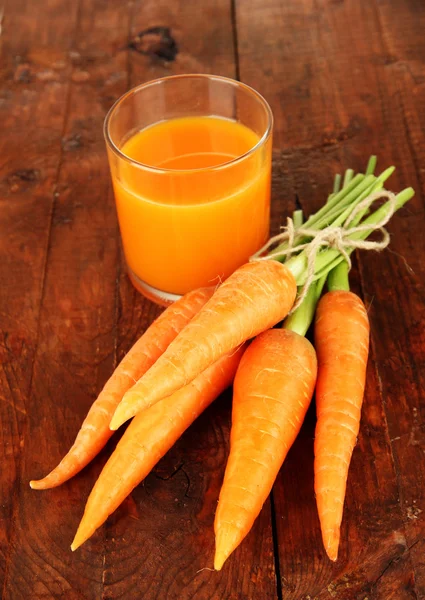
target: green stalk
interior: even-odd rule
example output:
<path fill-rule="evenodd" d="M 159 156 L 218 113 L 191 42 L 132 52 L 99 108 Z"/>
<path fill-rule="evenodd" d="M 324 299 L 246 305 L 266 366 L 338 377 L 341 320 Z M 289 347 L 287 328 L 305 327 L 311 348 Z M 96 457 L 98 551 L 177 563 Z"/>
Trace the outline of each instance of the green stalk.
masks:
<path fill-rule="evenodd" d="M 298 228 L 302 226 L 304 221 L 303 211 L 301 210 L 297 210 L 293 212 L 293 218 L 292 216 L 293 223 L 295 228 Z"/>
<path fill-rule="evenodd" d="M 334 180 L 333 188 L 333 192 L 329 195 L 326 204 L 327 204 L 335 194 L 340 191 L 341 187 L 341 175 L 336 173 Z M 369 159 L 365 173 L 365 176 L 373 174 L 376 167 L 377 159 L 376 155 L 372 155 Z M 351 180 L 355 172 L 351 169 L 347 169 L 345 173 L 343 185 L 342 188 L 346 187 Z"/>
<path fill-rule="evenodd" d="M 358 174 L 350 183 L 347 187 L 339 192 L 334 196 L 316 213 L 309 218 L 304 224 L 305 227 L 318 229 L 326 226 L 330 223 L 345 210 L 347 206 L 351 206 L 361 193 L 367 190 L 371 189 L 371 185 L 376 182 L 376 178 L 370 175 L 368 180 L 363 175 Z M 280 252 L 289 248 L 286 241 L 275 248 L 272 252 Z M 295 245 L 300 244 L 307 240 L 307 238 L 295 237 Z M 282 257 L 282 263 L 286 258 Z"/>
<path fill-rule="evenodd" d="M 349 183 L 353 177 L 354 173 L 353 169 L 347 169 L 344 176 L 343 184 L 343 188 L 345 188 Z"/>
<path fill-rule="evenodd" d="M 315 271 L 315 279 L 318 279 L 328 274 L 330 270 L 340 263 L 344 258 L 337 249 L 330 248 L 319 252 L 316 258 Z M 371 225 L 371 230 L 358 232 L 349 235 L 349 239 L 358 240 L 363 240 L 367 238 L 373 230 L 374 226 L 387 216 L 391 206 L 391 202 L 387 201 L 360 224 L 365 225 Z M 307 275 L 307 256 L 304 250 L 298 255 L 291 258 L 285 264 L 292 272 L 299 286 L 304 285 Z M 414 191 L 411 187 L 405 189 L 396 196 L 395 212 L 399 209 L 414 196 Z M 354 248 L 346 248 L 349 256 L 352 252 Z"/>
<path fill-rule="evenodd" d="M 334 197 L 334 195 L 340 191 L 341 187 L 341 176 L 340 174 L 336 174 L 334 178 L 333 189 L 333 191 L 329 194 L 327 199 L 326 204 L 328 204 L 330 200 Z"/>
<path fill-rule="evenodd" d="M 376 155 L 371 155 L 373 156 L 370 156 L 365 173 L 366 175 L 373 174 L 376 167 L 377 162 L 377 158 Z"/>
<path fill-rule="evenodd" d="M 332 226 L 340 226 L 344 223 L 351 213 L 354 207 L 367 197 L 373 193 L 382 189 L 384 184 L 387 179 L 391 176 L 395 169 L 394 167 L 390 167 L 384 171 L 369 188 L 362 193 L 353 203 L 332 222 Z M 356 221 L 359 222 L 362 214 L 363 215 L 370 209 L 366 209 L 360 213 L 359 212 L 358 219 L 359 220 L 355 219 L 351 225 L 357 224 Z"/>
<path fill-rule="evenodd" d="M 304 337 L 313 321 L 317 303 L 320 297 L 326 278 L 324 277 L 312 284 L 309 289 L 306 296 L 300 306 L 290 315 L 284 320 L 283 328 L 293 331 Z"/>
<path fill-rule="evenodd" d="M 375 191 L 377 191 L 383 187 L 383 182 L 378 179 L 376 179 L 367 187 L 344 208 L 340 207 L 330 212 L 316 223 L 314 228 L 318 230 L 330 225 L 338 226 L 338 225 L 343 223 L 351 213 L 354 207 L 365 198 Z M 306 222 L 305 226 L 307 226 Z"/>
<path fill-rule="evenodd" d="M 337 194 L 340 190 L 341 180 L 341 176 L 340 174 L 336 174 L 335 176 L 333 190 L 333 194 Z"/>
<path fill-rule="evenodd" d="M 393 170 L 388 169 L 377 178 L 372 175 L 366 177 L 350 191 L 351 183 L 355 180 L 357 176 L 349 183 L 347 187 L 343 189 L 340 193 L 350 190 L 339 203 L 336 207 L 331 206 L 331 201 L 320 210 L 310 217 L 305 223 L 305 227 L 319 229 L 331 224 L 338 216 L 347 214 L 347 210 L 349 210 L 348 214 L 358 202 L 380 186 L 392 174 Z M 327 207 L 326 211 L 322 210 Z"/>
<path fill-rule="evenodd" d="M 316 305 L 319 300 L 321 296 L 323 289 L 324 286 L 327 280 L 327 276 L 326 275 L 317 280 L 316 284 Z"/>
<path fill-rule="evenodd" d="M 304 223 L 304 227 L 320 231 L 328 226 L 344 228 L 344 224 L 356 206 L 371 194 L 382 189 L 385 182 L 394 171 L 394 167 L 387 168 L 378 178 L 373 175 L 376 165 L 376 156 L 372 155 L 369 159 L 365 175 L 361 174 L 354 175 L 353 169 L 347 169 L 344 176 L 343 185 L 341 190 L 341 177 L 338 173 L 335 177 L 333 192 L 329 197 L 325 205 Z M 344 289 L 349 290 L 348 273 L 348 266 L 343 255 L 335 248 L 321 248 L 315 258 L 315 265 L 313 282 L 321 281 L 321 287 L 316 283 L 312 285 L 303 303 L 287 321 L 287 327 L 302 332 L 311 320 L 317 298 L 317 289 L 322 287 L 329 274 L 329 289 Z M 372 232 L 375 226 L 387 216 L 392 207 L 392 202 L 388 201 L 366 218 L 365 214 L 371 211 L 369 206 L 359 212 L 346 228 L 356 227 L 360 222 L 362 226 L 371 225 L 370 229 L 354 233 L 348 236 L 349 240 L 365 240 Z M 303 286 L 308 278 L 308 249 L 298 251 L 298 255 L 294 255 L 285 262 L 285 256 L 276 258 L 287 266 L 294 276 L 298 287 Z M 415 191 L 411 188 L 407 188 L 396 196 L 394 212 L 398 210 L 409 200 L 413 197 Z M 293 215 L 295 227 L 300 227 L 303 219 L 302 211 L 295 211 Z M 308 242 L 309 237 L 295 236 L 295 253 L 297 252 L 297 246 Z M 288 249 L 288 243 L 284 242 L 268 254 L 275 254 Z M 352 253 L 353 249 L 349 247 L 345 249 L 348 256 Z"/>
<path fill-rule="evenodd" d="M 318 230 L 330 225 L 337 227 L 343 225 L 355 206 L 372 193 L 378 191 L 383 188 L 384 182 L 390 177 L 394 170 L 394 167 L 389 167 L 377 178 L 371 175 L 364 179 L 360 184 L 356 186 L 356 191 L 361 193 L 356 194 L 354 190 L 344 200 L 344 209 L 341 213 L 341 207 L 337 207 L 334 211 L 330 211 L 320 219 L 314 222 L 317 213 L 305 222 L 304 227 L 311 227 L 313 222 L 314 228 Z M 284 242 L 272 251 L 273 253 L 282 251 L 288 249 L 288 243 Z M 307 242 L 308 238 L 295 237 L 295 245 L 301 244 Z M 280 258 L 275 259 L 285 262 L 285 255 Z M 359 215 L 360 219 L 368 209 L 366 209 Z M 348 205 L 345 209 L 345 204 L 349 199 Z M 329 206 L 329 202 L 326 206 Z M 353 225 L 357 223 L 353 222 Z"/>
<path fill-rule="evenodd" d="M 351 203 L 344 211 L 339 213 L 336 217 L 329 222 L 320 221 L 316 226 L 317 229 L 322 229 L 329 225 L 336 227 L 342 226 L 349 216 L 356 205 L 373 193 L 382 189 L 385 182 L 392 174 L 394 171 L 394 167 L 389 167 Z M 353 226 L 357 224 L 369 209 L 367 208 L 356 216 L 351 225 Z M 328 216 L 331 216 L 331 212 Z"/>
<path fill-rule="evenodd" d="M 358 195 L 352 190 L 356 190 L 360 194 L 367 190 L 372 193 L 370 190 L 375 191 L 380 188 L 379 182 L 383 184 L 392 174 L 396 168 L 392 166 L 386 169 L 379 177 L 375 178 L 373 172 L 376 165 L 376 156 L 371 156 L 367 166 L 366 175 L 358 174 L 353 178 L 354 171 L 351 168 L 346 170 L 344 178 L 343 189 L 339 192 L 340 200 L 332 194 L 332 202 L 328 201 L 320 210 L 309 218 L 305 224 L 306 227 L 311 227 L 320 228 L 326 222 L 326 217 L 332 215 L 332 220 L 338 216 L 336 213 L 332 213 L 333 205 L 338 205 L 338 212 L 341 213 L 342 209 L 352 205 Z M 322 212 L 325 218 L 322 218 Z M 343 194 L 344 191 L 349 193 Z M 373 184 L 376 184 L 376 189 Z M 341 177 L 338 175 L 340 181 Z"/>
<path fill-rule="evenodd" d="M 357 214 L 350 224 L 351 227 L 359 224 L 365 216 L 367 214 L 370 212 L 370 207 L 367 207 L 365 208 Z M 377 191 L 379 190 L 374 190 Z"/>
<path fill-rule="evenodd" d="M 329 291 L 350 291 L 349 278 L 349 269 L 347 261 L 343 260 L 333 269 L 329 273 L 327 281 Z"/>
<path fill-rule="evenodd" d="M 357 196 L 361 192 L 370 185 L 375 178 L 372 176 L 365 177 L 361 174 L 359 174 L 353 178 L 348 186 L 333 196 L 332 199 L 308 219 L 305 224 L 306 227 L 311 227 L 316 226 L 316 223 L 332 209 L 336 206 L 343 206 L 344 208 L 352 202 Z"/>

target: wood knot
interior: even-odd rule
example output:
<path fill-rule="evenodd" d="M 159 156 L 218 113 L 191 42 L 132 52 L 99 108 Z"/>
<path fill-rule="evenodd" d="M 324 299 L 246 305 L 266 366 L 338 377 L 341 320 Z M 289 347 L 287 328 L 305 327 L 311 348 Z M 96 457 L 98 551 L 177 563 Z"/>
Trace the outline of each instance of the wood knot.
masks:
<path fill-rule="evenodd" d="M 74 151 L 79 149 L 82 145 L 81 134 L 77 133 L 70 136 L 66 137 L 62 139 L 62 147 L 64 151 Z"/>
<path fill-rule="evenodd" d="M 39 180 L 40 176 L 40 171 L 36 169 L 20 169 L 10 173 L 7 177 L 7 182 L 10 188 L 10 191 L 13 192 L 22 191 L 29 188 L 33 183 Z"/>
<path fill-rule="evenodd" d="M 174 61 L 178 53 L 178 46 L 175 40 L 171 34 L 170 28 L 161 26 L 155 26 L 139 32 L 128 44 L 128 48 L 144 55 L 170 62 Z"/>
<path fill-rule="evenodd" d="M 14 76 L 14 81 L 18 83 L 31 83 L 33 79 L 33 75 L 31 71 L 30 65 L 28 63 L 24 63 L 18 65 L 15 71 Z"/>

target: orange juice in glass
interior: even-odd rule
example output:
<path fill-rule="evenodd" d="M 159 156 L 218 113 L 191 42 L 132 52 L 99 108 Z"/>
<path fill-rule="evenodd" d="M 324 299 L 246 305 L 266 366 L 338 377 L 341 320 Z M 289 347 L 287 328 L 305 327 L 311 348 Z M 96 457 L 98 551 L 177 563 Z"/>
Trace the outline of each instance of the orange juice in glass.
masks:
<path fill-rule="evenodd" d="M 181 295 L 198 287 L 217 284 L 228 276 L 263 245 L 269 234 L 272 115 L 267 102 L 252 88 L 227 78 L 205 75 L 183 75 L 151 81 L 130 91 L 113 106 L 105 121 L 105 133 L 122 241 L 130 279 L 140 292 L 162 304 L 171 302 Z"/>

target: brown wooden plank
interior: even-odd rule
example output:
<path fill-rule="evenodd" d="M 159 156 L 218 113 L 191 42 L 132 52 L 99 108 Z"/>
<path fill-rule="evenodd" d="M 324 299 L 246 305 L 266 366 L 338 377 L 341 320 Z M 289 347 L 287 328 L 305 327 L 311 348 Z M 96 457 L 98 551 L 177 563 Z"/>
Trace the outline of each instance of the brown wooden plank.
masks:
<path fill-rule="evenodd" d="M 236 72 L 234 50 L 234 42 L 231 11 L 231 0 L 207 0 L 201 3 L 192 4 L 178 0 L 174 2 L 163 0 L 138 0 L 132 4 L 131 16 L 130 43 L 134 44 L 130 57 L 130 65 L 131 85 L 133 86 L 151 79 L 184 73 L 212 73 L 235 78 Z M 149 34 L 149 30 L 154 27 L 165 28 L 166 33 L 158 34 Z M 170 46 L 175 49 L 170 51 Z"/>
<path fill-rule="evenodd" d="M 119 49 L 127 33 L 127 6 L 113 1 L 99 2 L 87 0 L 80 5 L 77 35 L 71 43 L 72 81 L 68 102 L 60 98 L 61 106 L 69 108 L 62 143 L 62 159 L 54 209 L 40 324 L 39 344 L 35 359 L 32 387 L 28 402 L 28 424 L 23 437 L 24 448 L 17 505 L 4 598 L 88 598 L 99 599 L 102 593 L 103 555 L 103 533 L 91 544 L 73 555 L 69 547 L 90 488 L 103 461 L 97 461 L 82 476 L 59 488 L 42 493 L 29 490 L 28 480 L 43 474 L 57 463 L 70 446 L 89 406 L 111 371 L 115 352 L 116 294 L 118 243 L 117 225 L 102 132 L 103 118 L 112 100 L 125 91 L 127 84 L 127 55 Z M 61 2 L 61 21 L 65 22 L 65 4 Z M 68 37 L 64 31 L 59 30 L 58 35 Z"/>
<path fill-rule="evenodd" d="M 110 598 L 126 598 L 138 593 L 141 598 L 174 598 L 275 598 L 275 577 L 270 523 L 271 517 L 268 505 L 245 543 L 229 562 L 225 570 L 218 574 L 211 571 L 214 548 L 213 519 L 227 454 L 230 423 L 230 393 L 226 393 L 192 426 L 146 479 L 112 517 L 108 533 L 108 549 L 105 578 L 105 597 Z"/>
<path fill-rule="evenodd" d="M 7 7 L 2 36 L 4 60 L 1 66 L 0 110 L 4 127 L 13 134 L 3 140 L 0 186 L 3 254 L 0 281 L 8 281 L 7 294 L 0 298 L 0 328 L 5 333 L 2 347 L 2 450 L 0 551 L 8 562 L 4 598 L 140 597 L 149 598 L 276 598 L 269 503 L 251 533 L 220 575 L 201 570 L 213 551 L 212 518 L 225 460 L 229 426 L 229 396 L 217 402 L 184 437 L 101 532 L 75 556 L 67 549 L 88 492 L 103 459 L 63 489 L 40 495 L 27 489 L 28 478 L 44 471 L 46 459 L 54 463 L 69 446 L 88 406 L 110 372 L 114 357 L 116 307 L 119 313 L 118 340 L 120 357 L 159 311 L 134 292 L 121 268 L 118 307 L 114 298 L 117 240 L 101 131 L 102 116 L 111 103 L 126 87 L 127 11 L 126 5 L 84 1 L 78 45 L 72 45 L 78 6 L 65 10 L 60 2 L 34 4 L 21 1 Z M 241 76 L 269 98 L 276 116 L 274 196 L 276 229 L 280 213 L 292 210 L 295 191 L 308 209 L 322 201 L 330 182 L 330 173 L 348 165 L 361 169 L 370 151 L 380 153 L 382 167 L 394 162 L 400 167 L 392 187 L 413 184 L 421 193 L 391 226 L 393 253 L 360 259 L 364 295 L 369 304 L 374 334 L 362 428 L 350 475 L 340 561 L 333 568 L 323 555 L 312 493 L 312 440 L 315 416 L 311 413 L 277 483 L 274 504 L 280 548 L 280 596 L 291 598 L 418 598 L 425 595 L 424 550 L 424 429 L 421 399 L 423 355 L 423 199 L 424 117 L 423 4 L 413 1 L 287 3 L 253 0 L 236 4 Z M 171 73 L 205 70 L 234 76 L 230 3 L 210 0 L 195 8 L 187 3 L 133 2 L 131 84 Z M 30 390 L 43 285 L 43 270 L 68 85 L 69 57 L 74 62 L 71 108 L 63 145 L 64 155 L 54 219 L 33 384 Z M 158 24 L 170 28 L 171 39 L 144 38 L 140 47 L 136 34 Z M 415 273 L 404 270 L 402 254 Z M 17 499 L 13 521 L 10 517 L 13 500 Z M 18 474 L 22 483 L 11 493 Z"/>
<path fill-rule="evenodd" d="M 391 181 L 395 189 L 419 182 L 409 147 L 409 119 L 416 142 L 422 140 L 422 127 L 418 126 L 419 112 L 397 108 L 400 90 L 396 94 L 387 67 L 388 57 L 376 8 L 372 3 L 305 1 L 288 4 L 271 0 L 264 2 L 237 2 L 237 19 L 241 78 L 259 89 L 271 102 L 277 125 L 275 140 L 303 205 L 311 209 L 321 203 L 329 190 L 333 173 L 348 165 L 361 170 L 371 152 L 379 154 L 381 168 L 393 163 L 400 167 L 400 174 Z M 402 368 L 416 371 L 423 358 L 420 328 L 406 327 L 405 309 L 418 325 L 423 311 L 419 304 L 420 275 L 407 299 L 405 290 L 413 287 L 400 258 L 388 252 L 376 256 L 361 257 L 364 290 L 371 307 L 373 344 L 361 433 L 350 472 L 340 558 L 334 568 L 323 555 L 312 491 L 312 441 L 314 422 L 308 420 L 303 433 L 306 443 L 295 447 L 283 469 L 274 491 L 276 509 L 283 598 L 335 597 L 342 598 L 420 597 L 414 578 L 419 571 L 412 552 L 419 552 L 420 542 L 409 551 L 410 541 L 401 504 L 404 486 L 394 466 L 389 434 L 398 420 L 418 405 L 419 395 L 410 396 L 412 386 L 406 387 Z M 421 260 L 423 217 L 422 200 L 419 196 L 391 225 L 393 249 L 414 261 L 414 269 Z M 414 10 L 400 2 L 387 2 L 388 18 L 385 29 L 387 37 L 389 24 L 410 9 L 410 17 L 404 19 L 406 36 Z M 381 363 L 390 356 L 398 357 L 400 373 L 400 395 L 392 391 L 394 377 L 388 368 L 384 374 Z M 411 500 L 409 504 L 417 536 L 420 514 Z M 416 78 L 420 65 L 419 48 L 409 41 L 409 51 L 415 54 Z M 403 86 L 405 95 L 415 107 L 417 91 L 408 94 L 409 87 Z M 406 337 L 408 331 L 414 336 L 416 356 L 409 351 L 411 340 Z M 424 456 L 419 457 L 420 443 L 415 462 L 423 468 Z M 402 472 L 414 472 L 405 460 Z M 305 465 L 306 477 L 299 477 L 300 465 Z M 390 411 L 387 406 L 390 389 L 393 400 Z M 414 496 L 422 497 L 416 485 Z M 413 256 L 413 245 L 419 252 Z"/>
<path fill-rule="evenodd" d="M 230 393 L 214 404 L 186 433 L 146 480 L 117 512 L 108 528 L 108 542 L 105 564 L 104 593 L 106 598 L 131 598 L 138 594 L 146 600 L 195 598 L 199 599 L 226 598 L 274 599 L 276 594 L 270 507 L 268 503 L 250 535 L 219 574 L 211 572 L 214 549 L 213 519 L 227 456 L 230 421 Z M 198 4 L 161 0 L 133 4 L 131 32 L 132 39 L 154 26 L 169 28 L 169 33 L 179 49 L 173 61 L 162 60 L 154 51 L 161 47 L 161 39 L 155 36 L 141 46 L 149 55 L 131 50 L 131 86 L 156 77 L 188 72 L 208 72 L 235 77 L 234 51 L 230 1 L 226 0 L 209 0 Z M 118 336 L 119 356 L 123 354 L 159 311 L 139 296 L 130 285 L 123 269 L 120 288 L 120 315 Z"/>
<path fill-rule="evenodd" d="M 423 4 L 411 2 L 376 2 L 369 14 L 354 14 L 355 20 L 368 18 L 378 34 L 369 37 L 379 41 L 379 48 L 374 55 L 369 50 L 369 60 L 375 64 L 376 78 L 375 92 L 378 104 L 374 112 L 376 143 L 387 164 L 397 164 L 398 171 L 391 181 L 395 190 L 407 185 L 414 185 L 418 195 L 391 225 L 391 251 L 361 259 L 365 296 L 373 301 L 371 314 L 372 324 L 377 334 L 373 338 L 375 355 L 399 486 L 402 514 L 405 525 L 406 544 L 414 567 L 415 590 L 418 597 L 425 595 L 425 571 L 422 558 L 425 521 L 422 515 L 425 505 L 422 482 L 425 477 L 425 463 L 420 441 L 424 422 L 421 414 L 425 339 L 423 332 L 424 314 L 423 309 L 425 266 L 421 258 L 425 250 L 423 237 L 425 188 L 421 161 L 424 157 L 424 141 L 425 123 L 422 109 L 424 98 L 425 67 L 423 58 L 425 46 L 422 30 L 425 19 L 425 8 Z M 348 152 L 356 158 L 355 139 L 348 143 Z M 359 95 L 347 86 L 346 102 Z M 364 65 L 368 55 L 366 48 L 363 54 L 359 53 L 359 61 Z M 409 272 L 405 262 L 414 270 Z"/>
<path fill-rule="evenodd" d="M 70 7 L 66 22 L 62 17 L 62 3 L 58 1 L 49 2 L 17 0 L 4 5 L 1 36 L 0 87 L 0 256 L 0 286 L 0 421 L 2 425 L 0 433 L 1 468 L 0 477 L 0 585 L 2 590 L 8 569 L 9 555 L 9 543 L 24 443 L 23 433 L 27 422 L 28 400 L 35 349 L 37 345 L 39 311 L 44 279 L 45 261 L 58 168 L 68 86 L 69 66 L 68 53 L 76 21 L 76 7 Z"/>
<path fill-rule="evenodd" d="M 425 596 L 425 565 L 423 560 L 425 545 L 425 459 L 424 450 L 425 414 L 423 402 L 425 351 L 425 317 L 424 306 L 425 256 L 424 225 L 425 180 L 423 167 L 425 156 L 425 121 L 423 110 L 425 99 L 425 42 L 423 34 L 425 23 L 425 5 L 415 2 L 397 3 L 395 19 L 394 2 L 376 2 L 376 17 L 381 27 L 384 47 L 388 58 L 382 77 L 387 93 L 388 112 L 391 116 L 392 149 L 396 163 L 403 164 L 399 178 L 401 184 L 412 183 L 418 195 L 392 230 L 392 250 L 397 253 L 375 257 L 364 265 L 365 287 L 368 294 L 374 297 L 374 319 L 378 335 L 375 340 L 375 350 L 400 489 L 400 497 L 406 533 L 406 541 L 414 567 L 415 587 L 418 598 Z M 381 273 L 386 281 L 391 281 L 391 285 L 377 286 L 372 276 L 372 269 Z M 385 318 L 387 305 L 391 306 L 391 319 Z"/>
<path fill-rule="evenodd" d="M 111 519 L 108 529 L 108 552 L 106 557 L 105 590 L 106 597 L 128 597 L 137 588 L 147 598 L 231 598 L 270 599 L 276 597 L 270 507 L 268 502 L 248 538 L 228 561 L 224 570 L 219 574 L 198 570 L 211 567 L 214 548 L 213 519 L 227 455 L 230 425 L 230 392 L 212 406 L 186 433 L 145 481 Z M 121 355 L 158 310 L 139 296 L 128 283 L 127 276 L 123 273 L 121 287 L 121 338 L 119 351 Z M 277 218 L 290 194 L 283 166 L 275 163 L 273 186 L 275 201 L 273 208 L 273 224 L 277 224 Z"/>

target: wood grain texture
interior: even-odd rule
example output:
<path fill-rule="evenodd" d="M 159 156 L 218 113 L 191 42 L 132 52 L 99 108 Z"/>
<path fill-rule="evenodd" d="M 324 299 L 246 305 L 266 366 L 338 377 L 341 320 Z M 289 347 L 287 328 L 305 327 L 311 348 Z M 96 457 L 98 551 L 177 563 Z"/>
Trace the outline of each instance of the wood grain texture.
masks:
<path fill-rule="evenodd" d="M 116 285 L 118 246 L 117 226 L 102 135 L 102 125 L 106 109 L 114 98 L 126 89 L 126 55 L 119 52 L 117 38 L 124 22 L 126 36 L 126 10 L 113 2 L 87 1 L 76 7 L 76 33 L 60 31 L 59 35 L 69 37 L 67 55 L 72 64 L 69 74 L 68 96 L 60 102 L 67 110 L 60 147 L 56 149 L 60 160 L 48 252 L 37 349 L 35 356 L 32 384 L 27 403 L 28 423 L 23 435 L 23 451 L 16 506 L 12 528 L 7 575 L 3 598 L 100 598 L 102 594 L 103 537 L 92 547 L 72 555 L 69 548 L 84 502 L 100 466 L 98 461 L 83 476 L 56 490 L 34 495 L 28 485 L 29 478 L 41 475 L 56 464 L 68 449 L 90 404 L 111 372 L 115 353 Z M 105 37 L 105 23 L 114 26 Z M 47 26 L 55 29 L 56 23 L 50 19 Z"/>
<path fill-rule="evenodd" d="M 386 254 L 364 264 L 365 292 L 374 298 L 374 323 L 380 335 L 376 337 L 374 345 L 399 484 L 400 502 L 405 523 L 406 539 L 414 569 L 415 587 L 418 598 L 425 597 L 425 473 L 424 450 L 425 444 L 424 375 L 425 353 L 425 268 L 424 211 L 425 189 L 424 166 L 425 152 L 425 119 L 422 108 L 425 101 L 425 39 L 419 32 L 425 25 L 425 7 L 419 3 L 409 2 L 401 4 L 396 18 L 392 2 L 377 2 L 376 17 L 382 32 L 382 43 L 389 58 L 380 79 L 387 90 L 386 100 L 388 104 L 386 119 L 388 134 L 396 141 L 392 146 L 393 160 L 401 166 L 398 180 L 402 186 L 411 181 L 417 192 L 417 196 L 393 230 L 392 249 L 395 253 Z M 382 273 L 392 283 L 387 289 L 373 284 L 372 269 Z M 385 308 L 389 303 L 392 308 L 392 320 L 385 319 Z"/>
<path fill-rule="evenodd" d="M 202 3 L 162 0 L 123 2 L 88 0 L 67 4 L 62 0 L 8 0 L 2 25 L 0 76 L 0 254 L 0 342 L 0 456 L 0 585 L 7 600 L 32 599 L 267 600 L 405 600 L 425 598 L 425 510 L 424 340 L 425 113 L 425 5 L 418 0 L 297 0 L 206 0 Z M 90 488 L 114 442 L 84 472 L 61 488 L 43 493 L 29 490 L 28 479 L 43 475 L 68 449 L 88 408 L 118 360 L 161 310 L 139 296 L 127 279 L 120 244 L 102 134 L 102 121 L 111 104 L 129 87 L 156 77 L 187 72 L 210 72 L 240 78 L 265 94 L 275 114 L 272 228 L 275 234 L 299 199 L 306 212 L 314 211 L 329 191 L 333 174 L 348 166 L 361 170 L 372 151 L 379 155 L 379 169 L 395 163 L 398 169 L 390 184 L 394 191 L 413 184 L 418 195 L 391 223 L 391 251 L 360 257 L 352 274 L 353 288 L 367 301 L 372 327 L 372 346 L 361 431 L 350 471 L 339 561 L 331 565 L 322 549 L 313 491 L 314 406 L 308 414 L 306 422 L 277 479 L 271 502 L 267 502 L 251 533 L 218 574 L 202 568 L 212 566 L 214 512 L 227 456 L 231 409 L 229 392 L 208 409 L 96 535 L 74 555 L 68 549 Z"/>
<path fill-rule="evenodd" d="M 227 568 L 220 573 L 211 572 L 214 552 L 213 520 L 227 456 L 230 424 L 230 399 L 228 395 L 214 403 L 169 452 L 153 472 L 111 519 L 105 564 L 104 591 L 106 598 L 130 598 L 137 593 L 146 600 L 192 598 L 209 599 L 276 598 L 276 588 L 270 507 L 269 503 L 244 545 L 228 562 Z M 209 72 L 230 77 L 235 77 L 234 45 L 230 6 L 228 0 L 209 0 L 203 3 L 171 2 L 136 2 L 131 9 L 131 41 L 139 36 L 139 51 L 130 48 L 130 86 L 158 77 L 187 72 Z M 130 286 L 123 267 L 119 290 L 118 350 L 121 356 L 159 310 L 142 298 Z M 173 60 L 167 60 L 157 55 L 164 42 L 164 34 L 143 35 L 158 25 L 175 41 L 178 51 Z"/>
<path fill-rule="evenodd" d="M 12 549 L 9 543 L 13 531 L 21 471 L 21 465 L 25 452 L 25 433 L 30 410 L 29 397 L 32 387 L 33 363 L 39 337 L 40 304 L 43 293 L 46 256 L 60 157 L 61 139 L 66 111 L 70 68 L 69 54 L 70 44 L 76 25 L 76 8 L 70 8 L 67 21 L 62 18 L 62 3 L 53 1 L 46 7 L 44 2 L 8 2 L 5 8 L 1 34 L 0 101 L 1 134 L 0 139 L 0 280 L 1 284 L 0 303 L 0 443 L 1 460 L 0 485 L 0 587 L 4 587 L 8 574 Z M 30 18 L 30 4 L 35 14 Z"/>
<path fill-rule="evenodd" d="M 371 152 L 379 155 L 381 169 L 393 163 L 400 168 L 390 184 L 397 190 L 412 184 L 418 192 L 414 200 L 391 225 L 392 251 L 372 256 L 360 256 L 361 283 L 371 316 L 373 341 L 361 431 L 350 471 L 340 557 L 335 566 L 331 565 L 322 551 L 313 495 L 311 466 L 314 423 L 309 418 L 304 429 L 305 445 L 294 447 L 274 488 L 274 503 L 277 517 L 282 598 L 416 598 L 423 594 L 423 519 L 423 431 L 420 417 L 421 377 L 425 346 L 423 336 L 423 236 L 419 233 L 424 228 L 422 170 L 419 156 L 424 129 L 416 98 L 423 90 L 423 36 L 407 33 L 419 29 L 425 10 L 416 3 L 390 2 L 365 3 L 304 1 L 296 3 L 260 2 L 238 2 L 236 10 L 241 78 L 261 90 L 271 103 L 276 117 L 275 147 L 291 176 L 293 188 L 308 211 L 322 203 L 332 182 L 329 176 L 348 165 L 360 170 Z M 296 477 L 305 461 L 304 469 L 311 477 Z M 410 264 L 415 274 L 407 272 L 402 257 Z M 398 377 L 392 372 L 391 361 L 398 365 Z M 413 473 L 409 459 L 421 466 Z M 396 64 L 405 77 L 393 75 Z"/>

